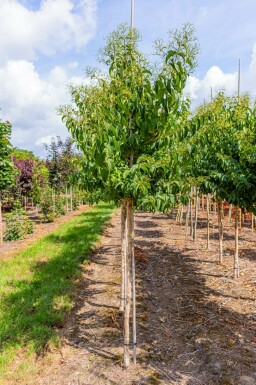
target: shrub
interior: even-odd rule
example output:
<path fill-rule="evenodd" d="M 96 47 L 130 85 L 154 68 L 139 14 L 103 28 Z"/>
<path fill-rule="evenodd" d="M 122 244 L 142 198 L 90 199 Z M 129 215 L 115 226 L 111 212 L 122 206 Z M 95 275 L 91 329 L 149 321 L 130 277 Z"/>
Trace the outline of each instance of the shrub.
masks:
<path fill-rule="evenodd" d="M 34 225 L 35 223 L 31 220 L 29 218 L 24 211 L 20 209 L 17 209 L 11 213 L 6 215 L 7 220 L 6 221 L 6 228 L 4 238 L 5 241 L 9 241 L 23 239 L 26 234 L 30 234 L 34 232 Z"/>

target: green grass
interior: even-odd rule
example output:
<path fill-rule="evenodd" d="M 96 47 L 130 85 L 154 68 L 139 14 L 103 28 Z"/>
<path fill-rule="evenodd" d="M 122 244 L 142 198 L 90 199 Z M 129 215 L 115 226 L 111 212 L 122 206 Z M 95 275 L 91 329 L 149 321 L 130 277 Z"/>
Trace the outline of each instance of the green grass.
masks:
<path fill-rule="evenodd" d="M 11 259 L 0 263 L 0 373 L 4 374 L 8 366 L 17 353 L 21 350 L 27 354 L 40 354 L 52 343 L 56 344 L 58 340 L 57 328 L 63 325 L 65 319 L 65 315 L 69 312 L 73 305 L 72 295 L 74 291 L 75 282 L 81 271 L 81 266 L 88 258 L 91 249 L 99 239 L 106 224 L 114 210 L 113 205 L 99 204 L 69 222 L 64 224 L 55 232 L 39 240 L 31 247 L 17 254 Z"/>

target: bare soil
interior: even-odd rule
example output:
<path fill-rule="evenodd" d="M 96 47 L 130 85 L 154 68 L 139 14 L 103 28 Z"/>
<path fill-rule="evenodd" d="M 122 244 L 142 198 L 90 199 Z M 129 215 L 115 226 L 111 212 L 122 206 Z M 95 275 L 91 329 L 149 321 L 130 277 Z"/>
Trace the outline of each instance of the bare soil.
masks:
<path fill-rule="evenodd" d="M 248 222 L 240 232 L 240 250 L 241 276 L 236 282 L 233 278 L 234 226 L 225 219 L 224 256 L 224 265 L 217 264 L 218 256 L 218 238 L 217 219 L 213 214 L 211 228 L 211 250 L 206 252 L 206 230 L 205 215 L 200 212 L 197 241 L 193 243 L 184 225 L 177 224 L 172 215 L 141 213 L 136 214 L 136 246 L 135 250 L 137 274 L 138 363 L 127 370 L 122 369 L 122 346 L 123 334 L 122 315 L 119 311 L 120 273 L 120 227 L 119 212 L 115 215 L 105 232 L 100 246 L 92 256 L 90 263 L 84 266 L 82 277 L 77 286 L 76 304 L 61 332 L 63 342 L 61 347 L 38 359 L 39 372 L 36 377 L 31 378 L 23 383 L 37 385 L 146 385 L 155 384 L 202 385 L 256 385 L 256 311 L 255 307 L 256 281 L 255 255 L 256 251 L 255 232 L 251 232 Z"/>

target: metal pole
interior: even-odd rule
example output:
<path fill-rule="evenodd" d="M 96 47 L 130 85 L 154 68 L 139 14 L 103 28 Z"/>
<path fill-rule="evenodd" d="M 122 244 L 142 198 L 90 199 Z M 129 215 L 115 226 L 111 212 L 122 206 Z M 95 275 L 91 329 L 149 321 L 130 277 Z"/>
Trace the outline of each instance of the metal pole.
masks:
<path fill-rule="evenodd" d="M 131 0 L 131 29 L 135 28 L 134 27 L 134 0 Z"/>
<path fill-rule="evenodd" d="M 238 67 L 238 100 L 240 96 L 240 60 L 239 58 Z"/>

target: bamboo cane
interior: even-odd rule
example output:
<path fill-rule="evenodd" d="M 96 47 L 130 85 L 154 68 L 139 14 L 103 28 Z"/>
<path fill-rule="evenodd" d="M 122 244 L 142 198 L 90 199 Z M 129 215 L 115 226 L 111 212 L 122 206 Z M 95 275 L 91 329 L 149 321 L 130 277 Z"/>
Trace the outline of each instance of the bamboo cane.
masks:
<path fill-rule="evenodd" d="M 239 236 L 238 221 L 239 209 L 236 205 L 235 214 L 235 247 L 234 264 L 234 277 L 236 280 L 239 276 L 240 271 L 239 270 Z"/>

